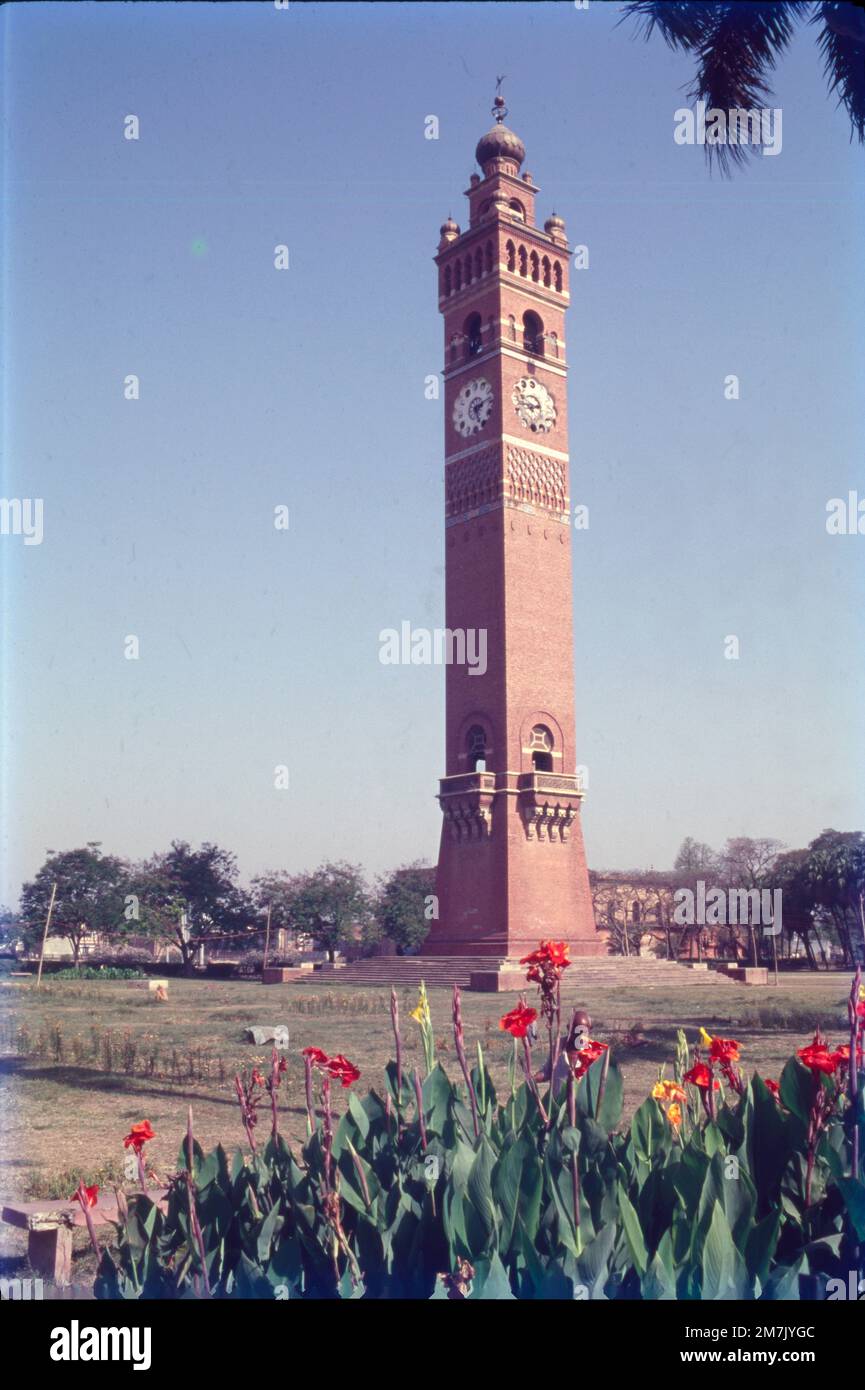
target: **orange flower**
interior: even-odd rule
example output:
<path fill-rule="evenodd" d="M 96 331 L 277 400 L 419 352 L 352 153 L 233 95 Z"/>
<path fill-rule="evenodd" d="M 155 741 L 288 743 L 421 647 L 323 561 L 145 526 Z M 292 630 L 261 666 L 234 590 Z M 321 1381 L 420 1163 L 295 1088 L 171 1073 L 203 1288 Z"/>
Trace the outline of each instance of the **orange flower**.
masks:
<path fill-rule="evenodd" d="M 133 1149 L 137 1155 L 141 1153 L 144 1144 L 156 1137 L 148 1120 L 132 1125 L 130 1132 L 123 1140 L 124 1147 Z"/>
<path fill-rule="evenodd" d="M 537 1011 L 520 1004 L 500 1019 L 499 1026 L 500 1030 L 507 1031 L 515 1038 L 522 1038 L 526 1036 L 530 1025 L 537 1019 Z"/>
<path fill-rule="evenodd" d="M 671 1079 L 662 1079 L 653 1088 L 652 1097 L 663 1103 L 676 1102 L 686 1099 L 686 1093 L 680 1085 Z"/>
<path fill-rule="evenodd" d="M 682 1120 L 682 1110 L 681 1105 L 677 1102 L 673 1102 L 666 1111 L 668 1120 L 673 1128 L 677 1129 L 681 1126 Z"/>

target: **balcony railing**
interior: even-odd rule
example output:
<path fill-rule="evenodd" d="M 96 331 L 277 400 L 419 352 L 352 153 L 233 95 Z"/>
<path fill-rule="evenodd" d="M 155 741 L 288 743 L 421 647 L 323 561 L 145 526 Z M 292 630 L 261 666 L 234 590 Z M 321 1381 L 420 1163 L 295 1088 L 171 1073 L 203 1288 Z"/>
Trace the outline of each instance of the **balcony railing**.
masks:
<path fill-rule="evenodd" d="M 584 792 L 580 776 L 550 773 L 550 772 L 535 771 L 530 773 L 521 774 L 518 781 L 518 790 L 536 793 L 556 793 L 582 796 Z"/>
<path fill-rule="evenodd" d="M 495 792 L 496 774 L 491 772 L 474 772 L 447 777 L 440 779 L 440 796 L 455 795 L 462 795 L 473 792 Z"/>

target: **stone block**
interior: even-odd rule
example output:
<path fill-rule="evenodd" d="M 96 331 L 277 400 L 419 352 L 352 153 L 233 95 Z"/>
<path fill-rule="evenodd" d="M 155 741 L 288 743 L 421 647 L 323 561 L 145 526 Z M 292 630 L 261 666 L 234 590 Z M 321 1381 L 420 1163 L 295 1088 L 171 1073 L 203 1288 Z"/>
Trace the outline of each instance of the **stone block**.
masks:
<path fill-rule="evenodd" d="M 516 969 L 490 969 L 490 970 L 471 971 L 469 989 L 478 992 L 518 992 L 526 988 L 525 970 Z"/>

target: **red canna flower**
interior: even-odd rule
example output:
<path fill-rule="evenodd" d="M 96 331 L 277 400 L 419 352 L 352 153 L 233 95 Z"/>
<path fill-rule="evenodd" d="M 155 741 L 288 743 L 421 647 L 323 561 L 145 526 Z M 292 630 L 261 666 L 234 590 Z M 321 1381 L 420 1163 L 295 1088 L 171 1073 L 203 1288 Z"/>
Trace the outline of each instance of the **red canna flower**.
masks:
<path fill-rule="evenodd" d="M 764 1085 L 777 1100 L 780 1096 L 780 1087 L 778 1082 L 769 1078 L 763 1078 Z"/>
<path fill-rule="evenodd" d="M 558 971 L 569 967 L 572 963 L 569 958 L 569 943 L 561 941 L 542 941 L 536 950 L 520 960 L 520 963 L 536 967 L 548 966 Z M 530 972 L 529 978 L 536 978 Z"/>
<path fill-rule="evenodd" d="M 797 1051 L 797 1055 L 804 1065 L 813 1072 L 832 1076 L 837 1069 L 840 1059 L 837 1052 L 831 1053 L 819 1037 L 815 1036 L 814 1042 Z"/>
<path fill-rule="evenodd" d="M 333 1079 L 340 1081 L 343 1087 L 347 1087 L 360 1078 L 361 1073 L 358 1068 L 340 1053 L 328 1060 L 324 1068 Z"/>
<path fill-rule="evenodd" d="M 97 1184 L 89 1187 L 85 1186 L 84 1190 L 84 1194 L 87 1207 L 95 1207 L 97 1203 L 99 1188 Z M 81 1200 L 81 1195 L 77 1189 L 68 1199 L 70 1201 Z M 81 1202 L 83 1207 L 85 1202 Z"/>
<path fill-rule="evenodd" d="M 683 1079 L 702 1090 L 708 1090 L 711 1084 L 714 1090 L 720 1090 L 720 1084 L 717 1080 L 713 1081 L 711 1068 L 705 1063 L 697 1061 L 690 1070 L 684 1074 Z"/>
<path fill-rule="evenodd" d="M 313 1066 L 325 1066 L 329 1060 L 327 1054 L 319 1048 L 314 1046 L 310 1046 L 303 1049 L 302 1055 L 309 1057 Z"/>
<path fill-rule="evenodd" d="M 590 1066 L 608 1051 L 608 1045 L 598 1041 L 590 1039 L 583 1048 L 576 1052 L 568 1054 L 575 1077 L 579 1079 L 587 1072 Z"/>
<path fill-rule="evenodd" d="M 836 1049 L 831 1055 L 835 1060 L 838 1065 L 849 1062 L 850 1058 L 850 1048 L 848 1044 L 843 1044 Z M 863 1046 L 860 1041 L 857 1045 L 857 1060 L 861 1066 L 863 1059 Z"/>
<path fill-rule="evenodd" d="M 520 1004 L 501 1018 L 499 1024 L 500 1030 L 507 1031 L 515 1038 L 522 1038 L 526 1036 L 530 1026 L 537 1018 L 537 1011 Z"/>
<path fill-rule="evenodd" d="M 286 1057 L 279 1058 L 278 1069 L 278 1073 L 286 1073 L 288 1065 Z"/>
<path fill-rule="evenodd" d="M 156 1137 L 149 1121 L 147 1120 L 132 1125 L 130 1133 L 123 1140 L 124 1147 L 133 1149 L 137 1155 L 141 1153 L 144 1143 Z"/>
<path fill-rule="evenodd" d="M 709 1049 L 709 1060 L 727 1064 L 740 1061 L 739 1043 L 735 1040 L 713 1037 Z"/>

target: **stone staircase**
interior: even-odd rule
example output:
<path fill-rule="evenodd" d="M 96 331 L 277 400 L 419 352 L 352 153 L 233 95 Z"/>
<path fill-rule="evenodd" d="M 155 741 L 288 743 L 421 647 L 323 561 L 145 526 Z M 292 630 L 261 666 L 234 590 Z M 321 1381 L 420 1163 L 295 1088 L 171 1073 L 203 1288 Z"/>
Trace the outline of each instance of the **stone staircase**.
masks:
<path fill-rule="evenodd" d="M 315 972 L 314 980 L 348 986 L 416 986 L 423 979 L 428 987 L 469 987 L 471 972 L 496 968 L 498 961 L 488 956 L 444 957 L 417 957 L 383 956 L 359 960 L 342 967 L 326 965 Z M 642 958 L 606 957 L 576 958 L 564 977 L 571 985 L 649 988 L 680 988 L 684 986 L 730 986 L 732 982 L 723 971 L 693 969 L 675 962 Z"/>

